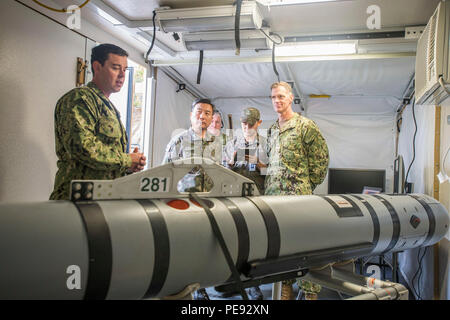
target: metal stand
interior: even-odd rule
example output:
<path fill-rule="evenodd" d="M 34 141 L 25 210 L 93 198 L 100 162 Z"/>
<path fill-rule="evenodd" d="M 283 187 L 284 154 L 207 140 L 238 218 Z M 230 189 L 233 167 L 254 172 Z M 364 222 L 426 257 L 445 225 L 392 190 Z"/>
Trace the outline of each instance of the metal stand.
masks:
<path fill-rule="evenodd" d="M 346 299 L 348 300 L 408 300 L 409 292 L 403 285 L 396 283 L 361 276 L 354 273 L 354 263 L 352 262 L 342 265 L 336 264 L 327 266 L 327 267 L 321 270 L 310 270 L 303 279 L 308 280 L 326 287 L 351 296 L 353 297 Z"/>

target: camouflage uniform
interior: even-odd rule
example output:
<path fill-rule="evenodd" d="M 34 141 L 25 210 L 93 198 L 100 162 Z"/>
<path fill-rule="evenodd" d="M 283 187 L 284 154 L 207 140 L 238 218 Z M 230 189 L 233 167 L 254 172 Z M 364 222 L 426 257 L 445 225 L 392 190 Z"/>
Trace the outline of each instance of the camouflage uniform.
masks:
<path fill-rule="evenodd" d="M 172 138 L 167 146 L 162 164 L 166 164 L 175 160 L 196 157 L 209 158 L 222 165 L 222 147 L 223 145 L 221 136 L 216 137 L 207 132 L 203 139 L 195 134 L 192 128 L 187 130 Z M 199 165 L 192 168 L 192 169 L 178 184 L 178 190 L 181 192 L 206 192 L 211 190 L 213 185 L 212 179 L 207 175 L 202 167 Z"/>
<path fill-rule="evenodd" d="M 326 175 L 329 161 L 328 150 L 327 145 L 317 126 L 313 121 L 295 113 L 293 117 L 285 123 L 281 131 L 278 121 L 273 124 L 268 131 L 268 146 L 269 164 L 265 184 L 266 190 L 265 195 L 304 195 L 311 194 L 315 187 L 323 181 Z"/>
<path fill-rule="evenodd" d="M 267 144 L 266 139 L 258 134 L 255 140 L 250 143 L 246 141 L 243 135 L 235 136 L 232 140 L 227 143 L 224 156 L 225 160 L 227 163 L 233 160 L 234 152 L 236 151 L 245 149 L 254 150 L 258 157 L 258 161 L 264 164 L 268 164 L 267 149 Z M 251 164 L 245 160 L 244 155 L 237 153 L 237 161 L 232 166 L 228 166 L 230 169 L 254 181 L 261 195 L 264 194 L 265 169 L 260 171 L 255 164 Z"/>
<path fill-rule="evenodd" d="M 269 164 L 265 184 L 266 190 L 265 195 L 310 195 L 313 191 L 324 179 L 326 175 L 329 161 L 328 147 L 325 140 L 321 134 L 319 129 L 313 121 L 295 113 L 293 117 L 285 123 L 281 131 L 278 121 L 273 124 L 268 131 L 268 146 Z M 298 285 L 306 293 L 319 293 L 321 286 L 299 278 Z M 283 282 L 291 286 L 296 281 L 294 279 Z"/>
<path fill-rule="evenodd" d="M 56 105 L 54 117 L 55 127 L 55 142 L 58 170 L 55 177 L 54 190 L 50 196 L 51 200 L 69 199 L 70 181 L 76 179 L 114 179 L 125 175 L 127 168 L 131 167 L 132 163 L 130 155 L 126 153 L 127 139 L 126 132 L 120 120 L 120 115 L 111 102 L 94 83 L 90 82 L 87 86 L 73 89 L 60 98 Z"/>

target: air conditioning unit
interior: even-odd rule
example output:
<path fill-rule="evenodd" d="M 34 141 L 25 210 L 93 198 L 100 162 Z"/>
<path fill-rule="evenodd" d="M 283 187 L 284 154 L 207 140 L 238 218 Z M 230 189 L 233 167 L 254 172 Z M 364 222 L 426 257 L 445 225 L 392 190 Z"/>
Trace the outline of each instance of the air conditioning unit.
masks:
<path fill-rule="evenodd" d="M 209 50 L 234 50 L 236 46 L 235 39 L 235 31 L 214 31 L 212 32 L 207 32 L 187 33 L 183 34 L 183 40 L 188 51 Z M 270 41 L 260 30 L 264 30 L 267 35 L 271 32 L 266 28 L 259 30 L 240 30 L 240 41 L 241 49 L 269 49 L 273 46 Z"/>
<path fill-rule="evenodd" d="M 422 35 L 418 40 L 415 71 L 415 95 L 417 104 L 425 104 L 438 105 L 442 103 L 445 99 L 449 97 L 450 87 L 449 51 L 450 41 L 450 1 L 441 1 L 427 25 Z"/>
<path fill-rule="evenodd" d="M 220 6 L 200 7 L 177 9 L 156 9 L 156 19 L 161 31 L 168 32 L 193 32 L 210 31 L 233 30 L 235 25 L 236 6 L 230 5 L 225 6 Z M 240 29 L 260 29 L 262 25 L 262 16 L 255 1 L 242 1 L 240 17 Z"/>

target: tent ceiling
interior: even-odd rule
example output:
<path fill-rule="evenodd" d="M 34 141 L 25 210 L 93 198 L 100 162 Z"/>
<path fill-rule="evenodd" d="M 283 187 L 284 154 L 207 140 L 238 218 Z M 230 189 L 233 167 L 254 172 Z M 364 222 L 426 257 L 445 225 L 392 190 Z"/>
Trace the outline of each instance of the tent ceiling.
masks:
<path fill-rule="evenodd" d="M 300 91 L 306 96 L 312 94 L 326 94 L 334 96 L 387 96 L 401 99 L 404 92 L 414 72 L 415 57 L 392 59 L 332 61 L 321 61 L 301 62 L 277 64 L 281 80 L 294 80 Z M 198 66 L 188 65 L 174 67 L 189 82 L 194 85 L 197 89 L 213 98 L 220 97 L 238 97 L 242 96 L 265 97 L 269 95 L 270 84 L 278 80 L 270 63 L 254 63 L 252 64 L 211 65 L 204 65 L 201 76 L 201 84 L 196 84 Z"/>

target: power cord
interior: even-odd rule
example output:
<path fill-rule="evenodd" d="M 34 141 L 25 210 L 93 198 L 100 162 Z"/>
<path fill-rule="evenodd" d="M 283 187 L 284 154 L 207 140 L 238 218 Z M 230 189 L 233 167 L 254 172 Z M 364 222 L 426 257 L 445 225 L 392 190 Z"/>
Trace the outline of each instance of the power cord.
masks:
<path fill-rule="evenodd" d="M 420 282 L 422 275 L 422 265 L 423 259 L 427 251 L 428 247 L 425 247 L 425 248 L 421 257 L 420 256 L 420 252 L 422 248 L 419 248 L 417 256 L 417 258 L 419 265 L 417 270 L 412 279 L 412 288 L 415 294 L 418 298 L 419 300 L 423 300 L 420 294 Z M 417 291 L 414 283 L 414 282 L 417 276 L 418 276 L 417 285 Z"/>
<path fill-rule="evenodd" d="M 413 138 L 413 158 L 408 168 L 406 176 L 404 181 L 406 182 L 404 183 L 405 187 L 404 191 L 406 194 L 408 177 L 411 167 L 415 160 L 415 153 L 416 155 L 415 148 L 415 142 L 418 126 L 417 128 L 417 123 L 415 115 L 415 100 L 414 98 L 412 108 L 413 118 L 415 126 L 415 130 Z"/>
<path fill-rule="evenodd" d="M 281 36 L 277 34 L 273 33 L 273 35 L 276 35 L 280 40 L 281 41 L 277 42 L 274 40 L 268 35 L 266 33 L 264 30 L 260 29 L 261 32 L 273 43 L 272 52 L 272 64 L 275 75 L 276 74 L 279 83 L 280 81 L 280 79 L 279 74 L 276 67 L 275 58 L 275 51 L 276 45 L 279 45 L 283 43 L 283 40 Z"/>
<path fill-rule="evenodd" d="M 153 35 L 151 44 L 149 49 L 146 54 L 144 59 L 146 63 L 148 63 L 151 67 L 151 63 L 148 59 L 149 56 L 151 51 L 153 48 L 156 36 L 156 27 L 155 22 L 156 12 L 157 11 L 153 10 L 153 16 L 152 20 L 153 26 Z"/>

